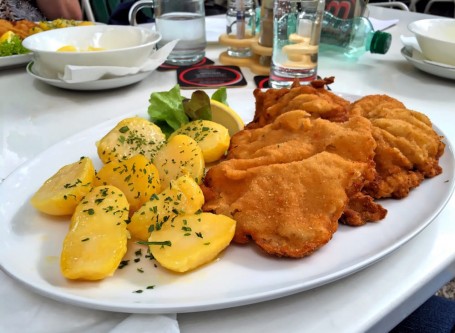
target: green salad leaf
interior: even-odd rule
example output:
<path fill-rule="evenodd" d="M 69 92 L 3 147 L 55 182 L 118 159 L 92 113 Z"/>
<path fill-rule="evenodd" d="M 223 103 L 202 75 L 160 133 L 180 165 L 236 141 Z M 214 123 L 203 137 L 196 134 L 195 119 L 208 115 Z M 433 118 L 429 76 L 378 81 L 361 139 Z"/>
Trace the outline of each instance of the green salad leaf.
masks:
<path fill-rule="evenodd" d="M 23 46 L 20 37 L 17 35 L 13 35 L 10 40 L 6 40 L 0 43 L 0 56 L 8 56 L 22 54 L 29 53 L 30 51 Z"/>
<path fill-rule="evenodd" d="M 180 86 L 176 85 L 170 90 L 166 92 L 155 92 L 151 94 L 149 101 L 148 113 L 152 121 L 158 125 L 162 130 L 164 134 L 168 135 L 190 121 L 184 111 L 181 93 L 180 92 Z"/>
<path fill-rule="evenodd" d="M 228 106 L 227 97 L 227 91 L 226 87 L 221 87 L 223 88 L 220 88 L 216 91 L 214 93 L 211 98 L 212 99 L 222 103 Z"/>
<path fill-rule="evenodd" d="M 183 99 L 183 103 L 185 114 L 192 120 L 202 119 L 203 120 L 212 120 L 212 116 L 210 102 L 210 97 L 203 91 L 199 90 L 192 93 L 191 99 Z"/>
<path fill-rule="evenodd" d="M 170 90 L 166 92 L 153 92 L 150 97 L 148 111 L 151 121 L 160 127 L 164 134 L 168 137 L 171 133 L 190 121 L 202 119 L 205 120 L 211 120 L 212 116 L 210 100 L 213 99 L 226 104 L 227 94 L 225 87 L 218 89 L 210 98 L 205 91 L 199 90 L 192 93 L 191 98 L 187 98 L 181 95 L 180 86 L 177 84 Z"/>

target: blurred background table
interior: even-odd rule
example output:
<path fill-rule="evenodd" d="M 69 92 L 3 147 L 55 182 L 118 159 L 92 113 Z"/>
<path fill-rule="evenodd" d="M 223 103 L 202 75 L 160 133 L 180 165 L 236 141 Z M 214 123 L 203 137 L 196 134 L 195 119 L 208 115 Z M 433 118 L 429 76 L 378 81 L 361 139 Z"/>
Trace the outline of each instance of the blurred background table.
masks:
<path fill-rule="evenodd" d="M 178 319 L 182 332 L 230 332 L 239 329 L 249 332 L 274 332 L 279 331 L 310 332 L 387 332 L 426 300 L 455 275 L 455 198 L 452 198 L 446 207 L 431 225 L 401 248 L 377 263 L 355 274 L 324 286 L 276 300 L 224 310 L 179 314 Z M 50 146 L 59 142 L 71 135 L 110 119 L 139 110 L 146 110 L 151 91 L 167 91 L 177 83 L 175 72 L 155 72 L 139 83 L 115 90 L 90 92 L 64 90 L 49 86 L 30 77 L 23 68 L 1 70 L 0 81 L 0 134 L 1 140 L 0 179 L 4 179 L 19 166 Z M 392 47 L 386 55 L 366 55 L 357 62 L 352 62 L 320 56 L 319 75 L 323 77 L 335 76 L 335 82 L 331 87 L 335 92 L 358 95 L 377 94 L 388 94 L 404 102 L 408 108 L 417 110 L 429 115 L 434 124 L 445 133 L 449 141 L 455 142 L 455 114 L 453 108 L 455 104 L 455 81 L 441 78 L 419 71 L 404 59 L 400 52 L 401 47 L 400 35 L 411 35 L 407 29 L 407 23 L 426 17 L 422 14 L 370 6 L 370 16 L 379 19 L 399 19 L 398 24 L 387 30 L 393 34 Z M 244 67 L 243 71 L 248 83 L 247 87 L 228 90 L 229 103 L 233 108 L 253 115 L 254 104 L 245 111 L 245 101 L 236 99 L 239 89 L 254 89 L 253 73 Z M 225 49 L 216 43 L 210 43 L 207 50 L 207 57 L 217 62 L 218 55 Z M 10 279 L 5 273 L 0 273 L 0 282 Z M 61 318 L 63 326 L 66 318 Z"/>

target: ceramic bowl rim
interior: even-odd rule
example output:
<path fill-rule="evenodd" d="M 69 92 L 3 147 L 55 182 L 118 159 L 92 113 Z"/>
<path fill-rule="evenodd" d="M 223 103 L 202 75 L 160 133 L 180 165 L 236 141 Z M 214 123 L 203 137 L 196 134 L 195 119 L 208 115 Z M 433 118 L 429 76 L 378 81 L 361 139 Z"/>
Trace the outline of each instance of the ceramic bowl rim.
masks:
<path fill-rule="evenodd" d="M 438 22 L 436 23 L 445 22 L 451 22 L 455 27 L 455 19 L 447 18 L 428 18 L 430 19 L 425 19 L 414 21 L 408 24 L 408 30 L 415 34 L 416 36 L 429 39 L 430 40 L 434 40 L 440 42 L 445 43 L 448 45 L 455 45 L 455 42 L 450 42 L 446 40 L 440 38 L 436 36 L 430 36 L 424 33 L 419 26 L 419 25 L 424 23 L 427 22 Z"/>
<path fill-rule="evenodd" d="M 125 30 L 140 30 L 151 36 L 152 40 L 148 41 L 145 43 L 138 45 L 106 50 L 100 50 L 95 52 L 91 51 L 78 51 L 77 54 L 88 54 L 92 55 L 97 54 L 108 55 L 106 54 L 137 50 L 138 49 L 155 45 L 162 39 L 162 35 L 158 31 L 152 30 L 148 28 L 136 26 L 118 25 L 96 25 L 92 26 L 79 26 L 62 28 L 44 31 L 27 37 L 22 41 L 23 46 L 35 53 L 52 54 L 60 54 L 62 57 L 74 55 L 74 52 L 60 52 L 53 50 L 44 50 L 34 47 L 27 46 L 34 38 L 41 38 L 45 34 L 55 34 L 58 29 L 60 33 L 63 29 L 82 30 L 96 30 L 101 29 L 101 31 L 118 29 Z"/>

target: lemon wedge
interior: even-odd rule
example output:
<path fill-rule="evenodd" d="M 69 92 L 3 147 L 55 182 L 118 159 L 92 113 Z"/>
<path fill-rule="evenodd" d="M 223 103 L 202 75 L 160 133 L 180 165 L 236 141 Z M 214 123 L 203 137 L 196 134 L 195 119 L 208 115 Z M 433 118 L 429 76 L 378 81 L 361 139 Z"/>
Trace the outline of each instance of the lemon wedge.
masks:
<path fill-rule="evenodd" d="M 78 51 L 76 47 L 71 45 L 66 45 L 64 46 L 63 46 L 58 49 L 57 48 L 57 52 L 76 52 Z"/>
<path fill-rule="evenodd" d="M 3 33 L 0 38 L 0 42 L 10 42 L 11 40 L 15 35 L 15 33 L 11 31 L 6 31 L 8 32 Z"/>
<path fill-rule="evenodd" d="M 212 114 L 212 121 L 220 124 L 227 128 L 231 137 L 233 135 L 244 128 L 244 122 L 240 117 L 233 109 L 226 105 L 220 102 L 211 99 L 210 102 Z"/>

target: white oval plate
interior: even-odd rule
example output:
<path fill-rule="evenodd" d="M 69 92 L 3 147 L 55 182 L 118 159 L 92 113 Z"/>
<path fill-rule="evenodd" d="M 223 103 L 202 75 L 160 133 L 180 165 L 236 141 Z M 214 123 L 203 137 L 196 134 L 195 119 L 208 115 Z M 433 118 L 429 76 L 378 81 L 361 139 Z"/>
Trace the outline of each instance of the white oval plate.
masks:
<path fill-rule="evenodd" d="M 26 54 L 14 55 L 10 56 L 6 56 L 0 57 L 0 69 L 5 69 L 9 68 L 16 67 L 27 64 L 28 63 L 32 60 L 33 56 L 33 54 L 32 53 L 28 53 Z"/>
<path fill-rule="evenodd" d="M 412 64 L 417 68 L 427 73 L 437 76 L 449 79 L 455 80 L 455 68 L 451 68 L 446 66 L 440 65 L 435 64 L 430 62 L 424 61 L 424 58 L 419 51 L 410 47 L 404 47 L 401 49 L 401 53 L 405 58 L 406 60 Z"/>
<path fill-rule="evenodd" d="M 145 257 L 146 249 L 142 248 L 142 254 L 134 254 L 139 246 L 133 243 L 125 258 L 130 263 L 109 278 L 98 282 L 75 282 L 64 279 L 60 273 L 59 260 L 62 242 L 68 229 L 69 218 L 54 218 L 38 213 L 29 203 L 29 199 L 42 183 L 62 166 L 77 160 L 82 156 L 90 156 L 100 166 L 94 143 L 118 123 L 120 117 L 71 137 L 45 151 L 7 177 L 0 186 L 1 205 L 0 210 L 0 267 L 9 275 L 38 293 L 60 301 L 89 308 L 132 313 L 183 313 L 219 309 L 260 302 L 300 292 L 326 284 L 354 273 L 376 262 L 408 241 L 429 225 L 444 207 L 453 191 L 455 166 L 453 151 L 448 143 L 440 162 L 444 170 L 443 174 L 425 181 L 404 200 L 385 200 L 381 202 L 388 211 L 387 217 L 382 221 L 355 228 L 341 225 L 331 241 L 325 246 L 310 256 L 302 259 L 280 259 L 265 255 L 253 245 L 241 246 L 232 244 L 216 261 L 187 274 L 172 274 Z M 244 105 L 251 105 L 250 109 L 238 111 L 246 122 L 252 115 L 254 106 L 253 97 L 249 89 L 243 94 L 238 94 Z M 141 116 L 147 116 L 140 111 L 135 113 Z"/>
<path fill-rule="evenodd" d="M 86 82 L 74 83 L 69 83 L 62 80 L 56 79 L 47 78 L 39 75 L 33 71 L 33 66 L 34 62 L 32 60 L 26 67 L 28 74 L 37 79 L 50 85 L 61 88 L 65 89 L 74 90 L 89 91 L 94 90 L 102 90 L 113 89 L 130 85 L 138 82 L 144 79 L 152 73 L 152 71 L 142 72 L 136 74 L 119 77 L 98 80 Z"/>

